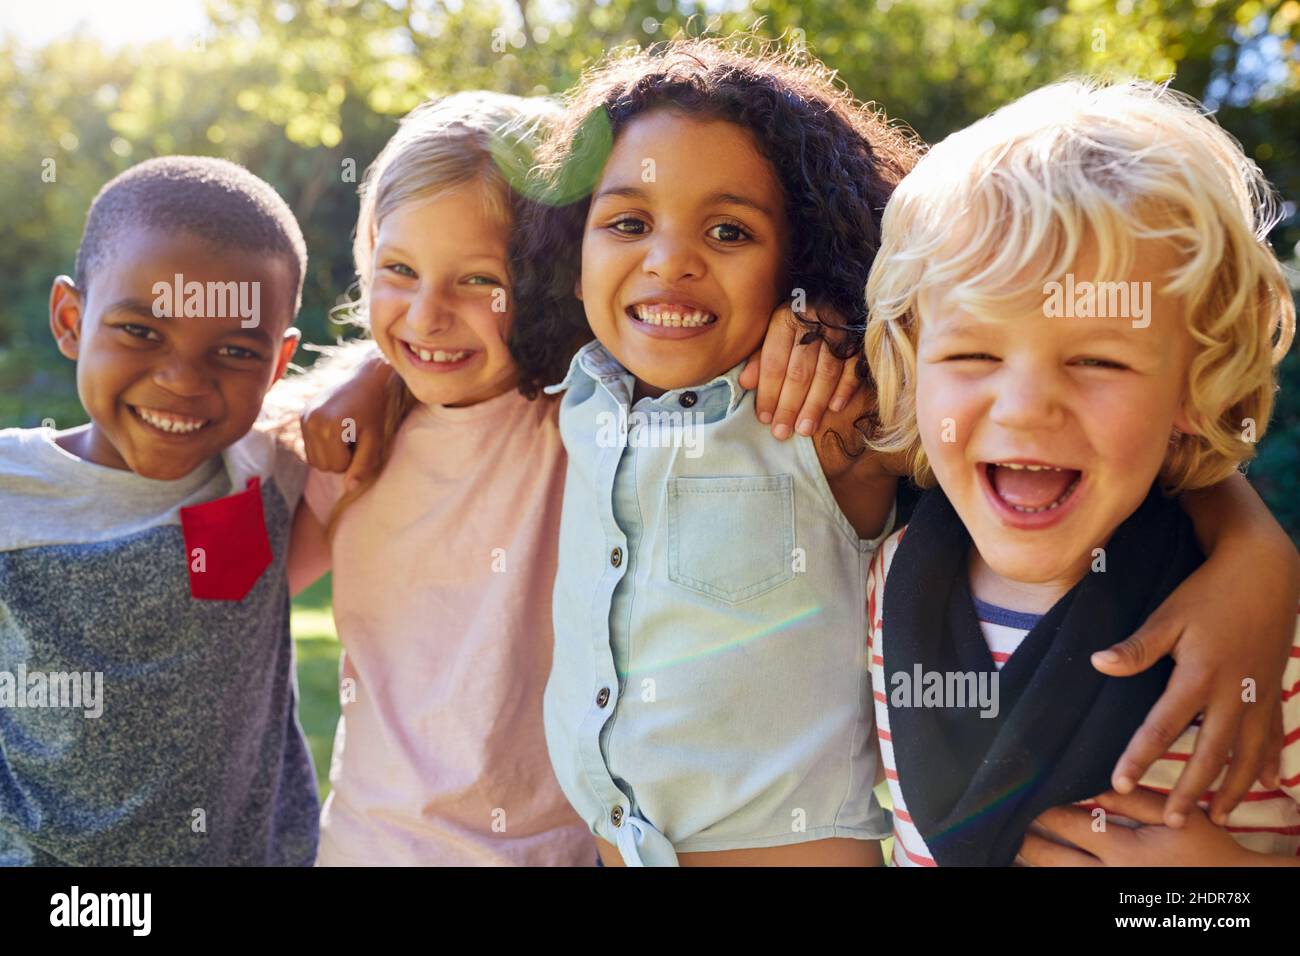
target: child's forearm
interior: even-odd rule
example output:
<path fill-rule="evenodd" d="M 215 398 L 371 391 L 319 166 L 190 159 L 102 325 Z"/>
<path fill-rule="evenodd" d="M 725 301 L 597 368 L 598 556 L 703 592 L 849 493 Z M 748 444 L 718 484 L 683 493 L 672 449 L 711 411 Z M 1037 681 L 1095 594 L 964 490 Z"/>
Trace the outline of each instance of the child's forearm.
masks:
<path fill-rule="evenodd" d="M 332 565 L 331 551 L 324 529 L 305 501 L 300 501 L 295 514 L 291 534 L 287 565 L 288 584 L 291 596 L 296 596 L 329 571 Z"/>
<path fill-rule="evenodd" d="M 322 350 L 322 356 L 305 372 L 284 376 L 269 392 L 263 405 L 263 416 L 277 418 L 281 416 L 298 418 L 305 412 L 308 404 L 320 396 L 354 377 L 369 363 L 387 363 L 373 340 L 367 338 L 348 341 Z"/>
<path fill-rule="evenodd" d="M 1191 518 L 1198 541 L 1206 554 L 1219 553 L 1223 550 L 1249 552 L 1257 564 L 1262 550 L 1278 559 L 1278 569 L 1288 575 L 1292 588 L 1300 591 L 1300 558 L 1285 532 L 1243 475 L 1236 473 L 1212 487 L 1182 494 L 1180 501 L 1182 508 Z"/>

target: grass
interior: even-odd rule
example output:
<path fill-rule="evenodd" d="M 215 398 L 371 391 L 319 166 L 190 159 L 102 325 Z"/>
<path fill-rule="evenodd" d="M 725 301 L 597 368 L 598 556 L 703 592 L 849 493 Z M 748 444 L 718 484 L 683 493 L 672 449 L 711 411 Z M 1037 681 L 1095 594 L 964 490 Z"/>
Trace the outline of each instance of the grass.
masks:
<path fill-rule="evenodd" d="M 331 578 L 327 575 L 292 601 L 291 630 L 294 638 L 299 690 L 299 716 L 310 746 L 322 802 L 329 791 L 328 772 L 333 740 L 340 712 L 338 678 L 340 648 L 334 626 L 331 597 Z"/>

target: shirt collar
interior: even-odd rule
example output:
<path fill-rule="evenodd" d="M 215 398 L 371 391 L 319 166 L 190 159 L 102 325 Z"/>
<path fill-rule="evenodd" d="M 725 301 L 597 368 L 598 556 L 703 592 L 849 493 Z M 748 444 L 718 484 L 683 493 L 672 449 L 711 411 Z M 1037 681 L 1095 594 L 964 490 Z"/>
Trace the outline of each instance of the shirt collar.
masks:
<path fill-rule="evenodd" d="M 604 385 L 613 393 L 611 386 L 621 384 L 627 397 L 623 401 L 630 405 L 634 378 L 608 351 L 599 341 L 594 341 L 582 347 L 574 357 L 565 378 L 559 383 L 545 387 L 545 394 L 556 394 L 570 388 L 580 376 Z M 667 391 L 652 402 L 674 408 L 691 407 L 701 410 L 706 401 L 711 405 L 725 401 L 725 414 L 731 414 L 739 405 L 746 391 L 739 383 L 739 377 L 745 365 L 743 361 L 705 384 L 678 388 Z M 681 398 L 688 392 L 693 393 L 696 399 L 689 404 Z"/>

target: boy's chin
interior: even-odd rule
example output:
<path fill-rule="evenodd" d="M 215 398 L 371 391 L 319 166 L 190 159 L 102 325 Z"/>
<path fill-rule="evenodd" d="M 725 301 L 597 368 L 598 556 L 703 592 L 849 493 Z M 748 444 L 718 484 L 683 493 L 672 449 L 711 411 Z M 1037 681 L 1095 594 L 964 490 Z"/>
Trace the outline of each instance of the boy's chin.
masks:
<path fill-rule="evenodd" d="M 128 459 L 128 465 L 133 472 L 141 477 L 161 481 L 171 481 L 184 478 L 205 463 L 211 456 L 204 455 L 194 456 L 188 455 L 182 458 L 170 457 L 141 456 L 135 460 Z"/>
<path fill-rule="evenodd" d="M 1011 532 L 1020 540 L 1012 541 L 1001 535 L 978 534 L 971 537 L 984 565 L 1005 581 L 1028 585 L 1072 586 L 1088 572 L 1093 557 L 1092 548 L 1060 535 L 1043 536 L 1040 540 L 1023 540 L 1041 534 L 1037 532 Z"/>
<path fill-rule="evenodd" d="M 194 442 L 186 442 L 175 447 L 155 445 L 151 442 L 136 442 L 125 448 L 119 446 L 123 459 L 130 470 L 141 477 L 162 481 L 171 481 L 184 478 L 219 454 L 237 439 L 230 439 L 224 434 L 205 435 Z M 250 429 L 238 433 L 240 437 Z"/>

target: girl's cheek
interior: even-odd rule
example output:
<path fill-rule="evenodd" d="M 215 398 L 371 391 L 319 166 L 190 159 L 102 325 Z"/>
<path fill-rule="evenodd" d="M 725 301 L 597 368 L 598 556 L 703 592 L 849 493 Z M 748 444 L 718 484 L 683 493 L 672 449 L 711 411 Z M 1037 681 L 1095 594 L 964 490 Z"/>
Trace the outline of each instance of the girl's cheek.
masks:
<path fill-rule="evenodd" d="M 490 349 L 503 349 L 507 340 L 510 316 L 508 295 L 504 289 L 490 289 L 476 293 L 472 299 L 463 299 L 459 312 L 464 318 L 476 337 L 480 339 L 484 347 Z"/>

